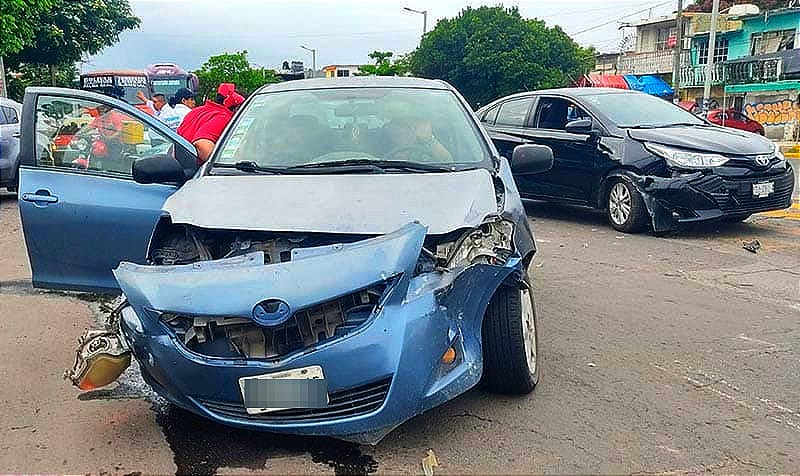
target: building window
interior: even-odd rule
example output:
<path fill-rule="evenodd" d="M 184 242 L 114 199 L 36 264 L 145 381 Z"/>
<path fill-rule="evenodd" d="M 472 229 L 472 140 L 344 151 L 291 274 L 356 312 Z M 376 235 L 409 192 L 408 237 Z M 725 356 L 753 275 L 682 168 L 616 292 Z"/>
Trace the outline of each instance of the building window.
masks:
<path fill-rule="evenodd" d="M 794 49 L 796 31 L 793 28 L 788 30 L 782 30 L 756 33 L 751 36 L 751 44 L 750 55 L 757 55 L 789 50 Z"/>
<path fill-rule="evenodd" d="M 338 69 L 337 72 L 337 77 L 349 77 L 350 75 L 350 71 L 346 69 Z"/>
<path fill-rule="evenodd" d="M 714 62 L 717 63 L 727 60 L 728 54 L 729 42 L 727 38 L 717 38 L 714 53 Z M 707 64 L 708 60 L 708 41 L 698 44 L 698 64 Z"/>
<path fill-rule="evenodd" d="M 676 27 L 666 27 L 664 28 L 659 28 L 656 33 L 656 50 L 659 51 L 670 49 L 674 46 L 674 41 L 676 33 Z"/>

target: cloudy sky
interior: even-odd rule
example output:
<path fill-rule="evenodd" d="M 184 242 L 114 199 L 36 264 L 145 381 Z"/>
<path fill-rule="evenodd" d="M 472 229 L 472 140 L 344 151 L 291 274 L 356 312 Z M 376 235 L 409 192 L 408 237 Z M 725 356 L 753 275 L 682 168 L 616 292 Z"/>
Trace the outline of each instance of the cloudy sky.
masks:
<path fill-rule="evenodd" d="M 444 0 L 344 0 L 340 1 L 268 0 L 130 0 L 135 14 L 143 20 L 140 29 L 123 34 L 118 44 L 89 59 L 81 71 L 110 68 L 143 68 L 148 64 L 161 61 L 175 62 L 190 70 L 196 68 L 211 55 L 247 49 L 251 62 L 264 66 L 277 67 L 285 60 L 300 60 L 311 66 L 311 55 L 299 47 L 303 45 L 317 49 L 317 66 L 368 62 L 367 54 L 375 49 L 404 53 L 415 49 L 422 32 L 422 16 L 404 11 L 403 6 L 428 11 L 428 28 L 432 29 L 438 19 L 455 16 L 464 6 L 495 5 L 502 1 Z M 678 1 L 638 0 L 517 0 L 503 2 L 507 6 L 518 5 L 524 17 L 536 17 L 560 26 L 582 45 L 594 45 L 600 51 L 616 51 L 624 33 L 619 28 L 620 22 L 668 14 L 675 10 Z"/>

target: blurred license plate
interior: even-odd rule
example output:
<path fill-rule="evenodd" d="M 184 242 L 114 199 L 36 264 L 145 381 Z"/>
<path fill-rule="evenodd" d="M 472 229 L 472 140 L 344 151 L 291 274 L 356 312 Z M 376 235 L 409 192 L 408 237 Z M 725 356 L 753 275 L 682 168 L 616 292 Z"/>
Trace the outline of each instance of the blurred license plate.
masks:
<path fill-rule="evenodd" d="M 774 192 L 774 182 L 766 182 L 764 183 L 756 183 L 752 185 L 753 189 L 753 196 L 761 198 L 768 196 Z"/>
<path fill-rule="evenodd" d="M 248 414 L 257 414 L 293 408 L 323 408 L 327 406 L 328 402 L 327 384 L 321 366 L 311 366 L 274 373 L 240 378 L 239 383 L 245 406 Z"/>

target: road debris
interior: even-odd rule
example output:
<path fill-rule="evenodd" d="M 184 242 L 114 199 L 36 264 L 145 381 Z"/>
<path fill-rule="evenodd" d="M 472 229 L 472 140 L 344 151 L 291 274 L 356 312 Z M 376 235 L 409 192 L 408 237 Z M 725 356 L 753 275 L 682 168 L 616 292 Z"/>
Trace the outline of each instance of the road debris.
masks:
<path fill-rule="evenodd" d="M 434 473 L 433 468 L 439 466 L 438 460 L 433 450 L 429 450 L 426 456 L 422 460 L 422 466 L 425 476 L 433 476 Z"/>
<path fill-rule="evenodd" d="M 760 249 L 761 245 L 759 241 L 760 240 L 754 239 L 753 240 L 747 241 L 743 241 L 742 246 L 744 249 L 752 253 L 757 253 L 757 250 Z"/>
<path fill-rule="evenodd" d="M 587 363 L 588 367 L 592 368 L 596 367 L 596 364 L 592 362 Z"/>

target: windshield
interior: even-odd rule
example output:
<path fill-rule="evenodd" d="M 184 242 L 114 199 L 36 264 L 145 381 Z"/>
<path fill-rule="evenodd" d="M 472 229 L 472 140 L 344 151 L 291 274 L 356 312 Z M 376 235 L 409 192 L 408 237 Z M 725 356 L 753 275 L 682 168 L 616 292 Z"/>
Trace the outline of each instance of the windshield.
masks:
<path fill-rule="evenodd" d="M 612 121 L 616 125 L 621 128 L 642 127 L 657 127 L 678 124 L 703 125 L 703 121 L 685 110 L 665 100 L 647 94 L 639 93 L 624 94 L 616 93 L 601 94 L 581 96 L 583 99 Z"/>
<path fill-rule="evenodd" d="M 187 88 L 187 81 L 185 77 L 174 77 L 167 79 L 153 79 L 151 82 L 154 94 L 159 93 L 165 95 L 165 97 L 170 98 L 175 95 L 179 88 Z"/>
<path fill-rule="evenodd" d="M 141 88 L 131 87 L 109 86 L 111 87 L 87 88 L 86 90 L 113 97 L 119 99 L 132 105 L 144 104 L 141 100 L 137 98 L 137 92 L 141 90 Z"/>
<path fill-rule="evenodd" d="M 310 164 L 343 163 L 348 161 L 379 162 L 393 161 L 447 167 L 451 169 L 474 168 L 481 164 L 489 166 L 487 149 L 481 135 L 454 94 L 450 91 L 404 88 L 344 88 L 291 91 L 263 94 L 254 98 L 240 115 L 221 147 L 214 165 L 229 165 L 246 162 L 258 167 L 284 168 Z"/>

